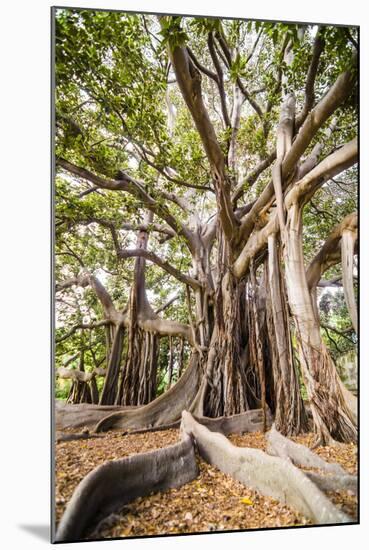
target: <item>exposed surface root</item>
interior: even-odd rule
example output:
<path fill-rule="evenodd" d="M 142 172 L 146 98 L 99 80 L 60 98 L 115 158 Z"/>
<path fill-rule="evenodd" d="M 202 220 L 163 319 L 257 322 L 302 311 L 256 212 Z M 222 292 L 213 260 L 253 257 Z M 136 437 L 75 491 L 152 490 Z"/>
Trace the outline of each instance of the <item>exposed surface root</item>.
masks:
<path fill-rule="evenodd" d="M 198 473 L 193 444 L 190 437 L 182 432 L 182 439 L 179 443 L 154 451 L 107 462 L 91 471 L 77 487 L 60 521 L 55 538 L 56 542 L 78 541 L 85 537 L 93 526 L 121 506 L 140 496 L 144 496 L 154 492 L 162 491 L 172 487 L 178 487 L 197 477 Z"/>
<path fill-rule="evenodd" d="M 169 430 L 158 434 L 129 435 L 122 437 L 118 432 L 108 432 L 102 437 L 94 439 L 61 442 L 56 445 L 56 521 L 59 522 L 67 504 L 77 486 L 90 471 L 107 461 L 116 460 L 140 453 L 158 449 L 176 443 L 179 438 L 178 430 Z"/>
<path fill-rule="evenodd" d="M 200 474 L 196 479 L 179 488 L 137 499 L 103 522 L 93 534 L 91 538 L 105 538 L 206 532 L 273 527 L 284 527 L 311 523 L 292 509 L 269 497 L 262 496 L 257 492 L 245 487 L 239 482 L 203 461 L 199 459 Z"/>
<path fill-rule="evenodd" d="M 182 410 L 190 408 L 191 404 L 196 396 L 200 383 L 201 369 L 199 363 L 199 358 L 197 353 L 193 353 L 190 360 L 190 363 L 183 375 L 174 386 L 155 400 L 144 406 L 129 410 L 113 413 L 101 419 L 97 424 L 95 428 L 95 432 L 101 432 L 113 429 L 121 429 L 126 430 L 132 428 L 137 429 L 148 428 L 165 424 L 170 424 L 180 419 Z"/>
<path fill-rule="evenodd" d="M 357 474 L 357 446 L 353 442 L 349 443 L 331 446 L 321 446 L 314 448 L 314 452 L 327 462 L 336 463 L 343 467 L 346 473 Z M 313 449 L 314 445 L 314 434 L 310 433 L 297 436 L 291 437 L 292 441 L 299 443 Z"/>
<path fill-rule="evenodd" d="M 262 409 L 257 409 L 227 417 L 223 416 L 218 418 L 199 417 L 195 415 L 193 415 L 196 420 L 213 432 L 219 432 L 224 435 L 235 434 L 241 434 L 246 432 L 251 433 L 256 432 L 263 429 L 264 425 L 264 415 Z M 180 424 L 179 420 L 173 423 L 144 429 L 130 430 L 126 432 L 123 432 L 123 435 L 130 434 L 137 434 L 153 432 L 179 428 Z M 266 413 L 266 424 L 269 428 L 272 422 L 272 418 L 269 409 Z"/>
<path fill-rule="evenodd" d="M 267 436 L 267 452 L 274 456 L 289 459 L 297 466 L 309 469 L 305 473 L 322 491 L 333 491 L 340 490 L 345 491 L 349 490 L 355 494 L 357 493 L 357 476 L 348 474 L 339 464 L 328 462 L 305 446 L 292 441 L 280 434 L 273 426 Z"/>
<path fill-rule="evenodd" d="M 122 411 L 133 407 L 103 406 L 92 404 L 67 404 L 57 400 L 55 404 L 55 426 L 57 430 L 71 429 L 85 427 L 93 427 L 103 418 L 113 412 Z"/>
<path fill-rule="evenodd" d="M 180 425 L 180 421 L 178 419 L 178 421 L 168 424 L 164 424 L 159 426 L 149 427 L 151 428 L 134 429 L 121 432 L 123 436 L 124 435 L 129 435 L 144 434 L 148 433 L 165 431 L 173 429 L 178 429 Z"/>
<path fill-rule="evenodd" d="M 222 433 L 223 435 L 236 434 L 241 434 L 248 431 L 249 433 L 263 430 L 264 426 L 264 414 L 261 408 L 230 416 L 225 416 L 217 418 L 198 417 L 194 416 L 197 422 L 207 427 L 210 431 Z M 267 409 L 265 418 L 267 427 L 271 425 L 272 419 L 269 409 L 268 411 Z"/>
<path fill-rule="evenodd" d="M 342 491 L 349 491 L 352 495 L 356 495 L 358 490 L 358 481 L 356 476 L 348 474 L 338 475 L 323 474 L 318 472 L 304 470 L 304 472 L 318 488 L 325 492 Z"/>
<path fill-rule="evenodd" d="M 182 416 L 181 430 L 194 437 L 200 454 L 209 463 L 216 466 L 222 471 L 230 475 L 245 485 L 259 491 L 261 494 L 273 497 L 294 508 L 315 523 L 322 524 L 350 522 L 350 518 L 335 507 L 323 493 L 297 468 L 288 460 L 270 456 L 257 449 L 241 449 L 233 446 L 222 434 L 212 433 L 204 426 L 196 422 L 189 412 L 183 411 Z"/>
<path fill-rule="evenodd" d="M 285 437 L 276 430 L 274 425 L 273 425 L 267 436 L 267 452 L 271 455 L 289 459 L 297 466 L 301 467 L 316 468 L 324 472 L 337 475 L 341 475 L 345 473 L 343 469 L 339 464 L 329 463 L 320 457 L 305 446 L 294 442 Z"/>
<path fill-rule="evenodd" d="M 90 526 L 96 529 L 93 538 L 118 537 L 173 533 L 178 533 L 285 526 L 310 523 L 308 519 L 299 513 L 274 499 L 263 495 L 233 479 L 200 459 L 200 477 L 178 489 L 170 489 L 162 493 L 139 497 L 116 512 L 101 524 L 95 523 Z M 131 433 L 123 437 L 119 432 L 108 432 L 98 438 L 83 440 L 74 440 L 61 442 L 56 445 L 56 513 L 58 522 L 76 487 L 89 472 L 106 461 L 121 459 L 122 457 L 170 445 L 178 441 L 178 430 L 173 429 L 159 432 Z M 340 447 L 320 447 L 315 452 L 328 462 L 339 462 L 345 471 L 345 476 L 356 473 L 356 445 L 347 444 Z M 355 519 L 357 500 L 354 489 L 347 484 L 347 490 L 341 490 L 326 486 L 325 492 L 331 501 L 341 510 Z M 266 437 L 261 431 L 241 435 L 231 434 L 228 439 L 240 447 L 266 449 Z M 313 440 L 313 434 L 306 434 L 290 438 L 311 448 Z M 305 474 L 317 478 L 323 475 L 320 470 L 310 468 Z M 348 476 L 349 484 L 353 476 Z"/>

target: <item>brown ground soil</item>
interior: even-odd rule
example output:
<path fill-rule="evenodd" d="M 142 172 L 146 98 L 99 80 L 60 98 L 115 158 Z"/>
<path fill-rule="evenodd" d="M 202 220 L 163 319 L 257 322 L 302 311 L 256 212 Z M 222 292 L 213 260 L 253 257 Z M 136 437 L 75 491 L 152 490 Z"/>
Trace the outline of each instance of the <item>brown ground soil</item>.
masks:
<path fill-rule="evenodd" d="M 122 436 L 119 432 L 107 432 L 104 437 L 91 439 L 62 442 L 56 444 L 56 462 L 55 466 L 56 476 L 56 491 L 55 495 L 56 505 L 56 520 L 59 521 L 67 503 L 70 499 L 74 490 L 78 484 L 91 470 L 107 461 L 120 459 L 127 456 L 157 449 L 176 443 L 179 439 L 178 430 L 169 430 L 165 431 Z"/>
<path fill-rule="evenodd" d="M 215 468 L 198 459 L 200 470 L 199 478 L 179 488 L 137 499 L 123 508 L 120 513 L 112 515 L 100 525 L 92 538 L 103 538 L 180 533 L 291 526 L 310 523 L 304 517 L 275 500 L 252 491 Z M 75 488 L 87 473 L 97 466 L 107 461 L 163 447 L 177 442 L 179 438 L 178 430 L 151 432 L 142 434 L 122 435 L 116 432 L 109 432 L 103 437 L 94 439 L 69 441 L 56 444 L 56 517 L 58 522 Z M 319 447 L 313 450 L 328 462 L 337 462 L 350 473 L 356 473 L 357 465 L 357 449 L 355 444 L 347 444 L 334 447 Z M 236 446 L 248 446 L 265 450 L 265 438 L 263 433 L 257 432 L 241 435 L 232 435 L 228 437 Z M 336 492 L 328 495 L 336 505 L 355 519 L 357 502 L 355 496 L 346 492 Z M 297 442 L 311 447 L 313 440 L 312 433 L 292 438 Z"/>

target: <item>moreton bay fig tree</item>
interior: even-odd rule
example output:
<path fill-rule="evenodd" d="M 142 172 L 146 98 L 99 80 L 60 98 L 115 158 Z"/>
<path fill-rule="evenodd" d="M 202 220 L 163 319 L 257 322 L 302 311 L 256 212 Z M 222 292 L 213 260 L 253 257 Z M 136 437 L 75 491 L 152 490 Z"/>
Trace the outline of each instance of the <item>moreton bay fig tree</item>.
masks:
<path fill-rule="evenodd" d="M 357 233 L 357 32 L 356 28 L 191 17 L 143 15 L 75 9 L 56 9 L 56 213 L 57 344 L 56 360 L 59 394 L 64 386 L 69 402 L 126 407 L 111 410 L 99 423 L 99 431 L 113 427 L 147 428 L 178 421 L 184 408 L 199 416 L 221 417 L 261 408 L 265 419 L 272 413 L 278 431 L 289 436 L 305 430 L 311 421 L 319 443 L 356 439 L 356 399 L 342 384 L 334 364 L 338 351 L 354 348 L 357 337 L 356 275 Z"/>

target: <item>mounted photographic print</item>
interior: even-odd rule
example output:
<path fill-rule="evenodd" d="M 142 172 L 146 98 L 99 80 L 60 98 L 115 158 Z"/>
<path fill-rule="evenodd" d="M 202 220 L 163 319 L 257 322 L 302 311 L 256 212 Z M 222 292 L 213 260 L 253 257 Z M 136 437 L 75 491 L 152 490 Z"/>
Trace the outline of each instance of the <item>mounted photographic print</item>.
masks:
<path fill-rule="evenodd" d="M 57 7 L 52 10 L 54 217 L 54 270 L 53 459 L 52 516 L 53 542 L 63 542 L 358 523 L 357 480 L 358 208 L 358 28 L 315 23 L 254 20 L 223 18 Z"/>

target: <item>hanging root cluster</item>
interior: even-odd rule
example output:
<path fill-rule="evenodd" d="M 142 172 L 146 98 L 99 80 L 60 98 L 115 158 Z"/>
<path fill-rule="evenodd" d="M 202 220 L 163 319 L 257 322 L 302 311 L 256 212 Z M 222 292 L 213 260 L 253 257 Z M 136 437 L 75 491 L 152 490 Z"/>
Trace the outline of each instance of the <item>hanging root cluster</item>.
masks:
<path fill-rule="evenodd" d="M 137 327 L 133 327 L 129 334 L 129 339 L 126 357 L 124 365 L 122 369 L 116 401 L 117 405 L 143 405 L 148 403 L 154 399 L 156 394 L 156 386 L 159 348 L 159 337 L 154 333 L 144 331 Z"/>
<path fill-rule="evenodd" d="M 352 411 L 348 406 L 343 389 L 342 385 L 333 362 L 323 344 L 319 350 L 315 349 L 310 345 L 306 345 L 303 341 L 300 345 L 304 356 L 304 361 L 308 363 L 310 367 L 308 372 L 305 367 L 305 382 L 310 400 L 312 414 L 317 431 L 317 445 L 331 443 L 335 440 L 346 442 L 355 441 L 357 437 L 357 429 L 355 419 Z"/>

